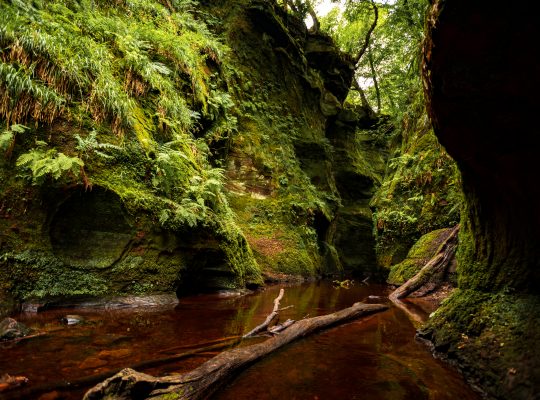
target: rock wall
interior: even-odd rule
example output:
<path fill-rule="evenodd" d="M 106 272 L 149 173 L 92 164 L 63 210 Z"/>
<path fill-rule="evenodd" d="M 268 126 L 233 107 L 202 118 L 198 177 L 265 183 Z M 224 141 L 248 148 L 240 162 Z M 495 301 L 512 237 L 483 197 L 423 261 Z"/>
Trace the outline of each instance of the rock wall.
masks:
<path fill-rule="evenodd" d="M 107 60 L 116 66 L 110 78 L 119 82 L 117 99 L 126 99 L 126 116 L 98 107 L 108 107 L 107 99 L 81 107 L 76 97 L 89 88 L 78 81 L 57 81 L 56 75 L 46 76 L 43 69 L 25 69 L 24 64 L 49 57 L 53 69 L 62 65 L 61 53 L 55 54 L 17 39 L 26 25 L 7 21 L 1 56 L 2 71 L 21 67 L 33 87 L 41 85 L 63 98 L 56 109 L 39 109 L 36 91 L 21 92 L 16 97 L 4 78 L 0 83 L 0 96 L 4 102 L 15 101 L 15 108 L 0 107 L 7 146 L 0 162 L 0 249 L 0 292 L 3 299 L 44 302 L 76 297 L 201 291 L 263 284 L 262 275 L 290 274 L 308 277 L 346 272 L 369 276 L 376 273 L 369 200 L 381 178 L 384 158 L 370 130 L 379 123 L 360 109 L 342 107 L 352 75 L 351 61 L 324 36 L 309 34 L 303 24 L 271 1 L 202 1 L 196 9 L 168 9 L 159 2 L 149 2 L 156 25 L 130 33 L 148 35 L 147 46 L 156 47 L 151 54 L 145 47 L 131 49 L 142 58 L 157 57 L 146 70 L 131 66 L 129 44 L 119 41 L 120 36 L 101 37 L 113 51 Z M 86 39 L 91 50 L 100 25 L 115 17 L 115 27 L 122 27 L 128 15 L 147 15 L 147 10 L 126 4 L 110 12 L 107 2 L 97 2 Z M 171 73 L 180 63 L 170 63 L 171 51 L 155 38 L 168 35 L 167 16 L 175 14 L 179 47 L 192 63 Z M 83 22 L 86 5 L 62 9 L 44 4 L 43 17 L 54 19 L 57 11 L 69 15 L 64 24 Z M 6 4 L 1 6 L 5 18 L 25 18 L 36 10 Z M 49 158 L 49 163 L 59 164 L 57 172 L 36 170 L 31 157 Z M 94 88 L 104 82 L 89 82 L 94 91 L 79 100 L 107 95 Z M 26 123 L 25 134 L 7 132 L 14 123 Z M 33 114 L 18 112 L 23 100 L 37 108 Z M 170 120 L 161 115 L 167 106 L 183 120 Z M 180 94 L 175 103 L 155 103 Z M 76 162 L 75 167 L 62 166 L 59 160 Z M 82 50 L 75 43 L 67 42 L 75 53 Z M 189 53 L 192 45 L 199 46 L 195 53 Z"/>
<path fill-rule="evenodd" d="M 384 153 L 374 143 L 368 131 L 379 122 L 361 109 L 344 108 L 343 104 L 352 78 L 352 65 L 348 56 L 339 52 L 327 36 L 308 34 L 303 22 L 265 1 L 246 2 L 241 10 L 221 2 L 213 2 L 207 7 L 223 21 L 221 34 L 232 48 L 230 63 L 236 67 L 235 80 L 229 84 L 242 90 L 235 95 L 238 102 L 238 133 L 231 138 L 227 161 L 228 195 L 241 227 L 259 263 L 267 274 L 284 273 L 307 276 L 341 273 L 372 274 L 375 268 L 369 199 L 384 167 Z"/>
<path fill-rule="evenodd" d="M 435 1 L 429 20 L 428 38 L 424 50 L 424 78 L 430 114 L 438 138 L 456 161 L 462 174 L 465 205 L 462 215 L 458 254 L 459 289 L 437 312 L 424 334 L 433 340 L 437 349 L 458 360 L 466 375 L 490 395 L 497 398 L 522 399 L 536 398 L 540 390 L 540 340 L 539 331 L 540 227 L 539 186 L 533 183 L 538 175 L 536 152 L 540 144 L 540 137 L 537 133 L 535 115 L 540 82 L 538 71 L 540 52 L 535 39 L 538 35 L 538 26 L 534 13 L 521 13 L 519 18 L 509 15 L 507 7 L 503 3 L 444 1 Z"/>
<path fill-rule="evenodd" d="M 387 269 L 403 261 L 411 247 L 422 236 L 434 230 L 451 227 L 459 223 L 461 199 L 461 179 L 455 163 L 437 140 L 425 108 L 425 101 L 418 81 L 418 87 L 409 88 L 412 101 L 394 133 L 390 143 L 390 153 L 383 181 L 371 200 L 371 205 L 375 212 L 377 262 Z"/>

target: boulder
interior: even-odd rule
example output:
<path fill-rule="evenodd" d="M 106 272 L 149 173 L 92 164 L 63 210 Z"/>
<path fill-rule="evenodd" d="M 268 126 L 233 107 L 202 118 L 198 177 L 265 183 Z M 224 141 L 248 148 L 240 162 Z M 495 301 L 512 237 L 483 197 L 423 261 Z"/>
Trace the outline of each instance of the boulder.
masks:
<path fill-rule="evenodd" d="M 12 340 L 26 336 L 31 332 L 31 329 L 27 327 L 23 324 L 11 318 L 4 318 L 0 323 L 0 341 Z"/>

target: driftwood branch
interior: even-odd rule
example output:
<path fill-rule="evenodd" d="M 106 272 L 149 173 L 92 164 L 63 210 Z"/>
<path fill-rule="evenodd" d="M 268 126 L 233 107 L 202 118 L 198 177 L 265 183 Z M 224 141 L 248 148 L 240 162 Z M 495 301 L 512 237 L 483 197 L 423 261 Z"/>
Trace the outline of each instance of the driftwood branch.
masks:
<path fill-rule="evenodd" d="M 263 323 L 259 325 L 243 336 L 245 338 L 251 337 L 263 331 L 268 329 L 273 320 L 275 320 L 279 315 L 279 308 L 280 302 L 284 295 L 284 290 L 285 289 L 281 288 L 279 294 L 274 301 L 274 306 L 272 311 L 267 317 Z"/>
<path fill-rule="evenodd" d="M 284 322 L 284 323 L 277 325 L 274 326 L 268 329 L 268 332 L 272 334 L 278 334 L 287 328 L 295 323 L 297 321 L 290 319 L 289 319 Z"/>
<path fill-rule="evenodd" d="M 320 330 L 347 322 L 360 317 L 388 309 L 387 305 L 357 303 L 350 307 L 331 314 L 298 321 L 277 335 L 261 343 L 245 347 L 240 347 L 221 353 L 192 371 L 185 374 L 160 378 L 140 373 L 131 369 L 126 369 L 89 390 L 84 396 L 84 400 L 93 400 L 109 398 L 127 399 L 132 398 L 142 399 L 151 398 L 163 398 L 168 395 L 178 399 L 199 399 L 206 398 L 237 372 L 274 351 L 298 339 Z"/>
<path fill-rule="evenodd" d="M 441 245 L 435 256 L 413 277 L 390 294 L 389 298 L 394 302 L 395 302 L 408 296 L 422 287 L 435 278 L 444 274 L 448 266 L 452 260 L 455 254 L 458 239 L 459 225 L 456 225 L 446 239 Z"/>

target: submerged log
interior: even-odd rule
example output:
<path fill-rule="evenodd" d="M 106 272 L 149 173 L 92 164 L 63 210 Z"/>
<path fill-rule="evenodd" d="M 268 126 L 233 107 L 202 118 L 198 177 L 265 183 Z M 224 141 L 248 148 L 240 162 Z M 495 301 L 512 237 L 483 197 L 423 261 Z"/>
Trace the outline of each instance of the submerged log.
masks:
<path fill-rule="evenodd" d="M 388 309 L 387 305 L 355 303 L 353 306 L 330 314 L 298 321 L 284 330 L 280 334 L 260 343 L 223 352 L 192 371 L 184 374 L 159 378 L 144 374 L 131 369 L 126 369 L 89 390 L 84 396 L 84 400 L 93 400 L 109 398 L 126 399 L 165 398 L 169 396 L 179 399 L 201 399 L 209 396 L 237 372 L 274 351 L 298 339 L 320 330 L 347 322 L 360 317 Z"/>
<path fill-rule="evenodd" d="M 455 254 L 458 239 L 459 225 L 457 225 L 450 233 L 446 240 L 442 243 L 434 257 L 413 277 L 390 294 L 389 298 L 395 303 L 399 300 L 408 296 L 412 293 L 418 290 L 427 284 L 443 276 L 451 262 Z"/>

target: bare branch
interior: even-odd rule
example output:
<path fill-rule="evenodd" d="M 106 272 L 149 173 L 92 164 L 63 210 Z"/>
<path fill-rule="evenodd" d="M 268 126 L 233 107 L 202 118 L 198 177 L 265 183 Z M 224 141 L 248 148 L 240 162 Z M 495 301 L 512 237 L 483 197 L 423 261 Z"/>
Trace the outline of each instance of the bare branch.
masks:
<path fill-rule="evenodd" d="M 281 288 L 278 297 L 274 301 L 274 306 L 272 311 L 267 317 L 265 321 L 243 336 L 243 338 L 247 338 L 252 336 L 268 328 L 270 324 L 279 314 L 279 308 L 280 302 L 283 297 L 285 289 Z"/>
<path fill-rule="evenodd" d="M 358 65 L 362 57 L 365 53 L 368 48 L 370 41 L 371 36 L 378 22 L 378 8 L 374 0 L 371 0 L 371 2 L 373 9 L 374 14 L 374 18 L 373 22 L 365 36 L 364 43 L 358 54 L 354 59 L 355 68 L 358 68 Z"/>

